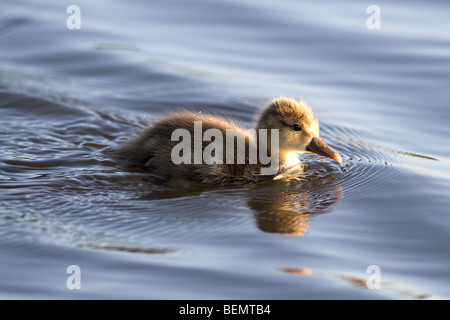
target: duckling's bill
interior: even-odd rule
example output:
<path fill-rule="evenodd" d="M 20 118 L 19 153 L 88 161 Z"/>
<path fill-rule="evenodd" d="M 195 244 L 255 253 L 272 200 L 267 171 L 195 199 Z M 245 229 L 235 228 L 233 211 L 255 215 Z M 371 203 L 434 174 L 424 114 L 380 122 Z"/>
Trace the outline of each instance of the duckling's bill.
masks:
<path fill-rule="evenodd" d="M 311 152 L 330 158 L 339 162 L 342 162 L 342 157 L 318 137 L 314 137 L 309 144 L 306 149 L 307 151 Z"/>

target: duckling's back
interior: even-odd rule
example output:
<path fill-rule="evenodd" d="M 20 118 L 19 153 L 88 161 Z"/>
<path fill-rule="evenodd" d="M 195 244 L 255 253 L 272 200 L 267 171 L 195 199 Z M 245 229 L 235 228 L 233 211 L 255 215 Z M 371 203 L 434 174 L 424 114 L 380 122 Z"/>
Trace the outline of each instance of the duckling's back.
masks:
<path fill-rule="evenodd" d="M 227 133 L 227 129 L 232 129 L 236 134 L 245 136 L 246 146 L 245 150 L 249 151 L 249 135 L 247 130 L 233 122 L 220 117 L 187 111 L 172 113 L 163 118 L 151 127 L 143 131 L 136 137 L 121 145 L 112 152 L 115 156 L 133 166 L 142 166 L 161 175 L 181 177 L 198 180 L 204 183 L 213 184 L 244 184 L 264 180 L 270 177 L 260 175 L 260 166 L 256 164 L 249 164 L 247 152 L 244 164 L 237 162 L 238 152 L 233 152 L 233 160 L 231 164 L 226 164 L 225 158 L 226 150 L 225 138 Z M 203 134 L 210 129 L 216 129 L 215 133 L 220 133 L 223 138 L 223 149 L 214 151 L 219 153 L 216 157 L 222 158 L 222 163 L 207 164 L 203 158 L 203 152 L 207 146 L 211 144 L 211 141 L 203 141 Z M 177 165 L 173 158 L 173 150 L 180 144 L 180 140 L 172 141 L 172 136 L 176 129 L 183 129 L 185 134 L 190 136 L 190 141 L 185 141 L 190 148 L 190 159 Z M 195 148 L 196 143 L 201 145 L 200 156 Z M 200 162 L 194 158 L 195 151 L 201 158 Z M 198 131 L 200 124 L 202 132 Z"/>

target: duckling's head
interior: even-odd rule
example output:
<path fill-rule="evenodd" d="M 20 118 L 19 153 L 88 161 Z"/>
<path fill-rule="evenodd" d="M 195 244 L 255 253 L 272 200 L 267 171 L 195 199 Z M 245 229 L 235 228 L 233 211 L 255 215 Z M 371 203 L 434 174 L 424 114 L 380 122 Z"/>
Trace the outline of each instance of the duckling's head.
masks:
<path fill-rule="evenodd" d="M 311 109 L 303 102 L 299 103 L 295 99 L 282 97 L 272 101 L 270 105 L 265 108 L 260 115 L 256 129 L 267 129 L 270 135 L 271 129 L 278 129 L 279 135 L 279 150 L 280 158 L 287 160 L 294 157 L 299 158 L 295 155 L 300 152 L 312 152 L 335 160 L 341 163 L 341 156 L 319 138 L 319 124 Z"/>

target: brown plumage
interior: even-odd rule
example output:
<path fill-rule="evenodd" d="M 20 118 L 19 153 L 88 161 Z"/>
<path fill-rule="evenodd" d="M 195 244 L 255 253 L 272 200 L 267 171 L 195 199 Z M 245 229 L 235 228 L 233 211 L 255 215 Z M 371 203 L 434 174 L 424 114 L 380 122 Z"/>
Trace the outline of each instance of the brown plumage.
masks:
<path fill-rule="evenodd" d="M 340 156 L 324 143 L 319 137 L 319 125 L 311 109 L 305 104 L 290 98 L 281 97 L 272 101 L 269 105 L 261 111 L 254 131 L 244 128 L 233 121 L 229 121 L 222 117 L 188 111 L 174 112 L 170 113 L 132 139 L 116 148 L 112 151 L 115 156 L 131 165 L 144 167 L 161 175 L 180 177 L 197 180 L 207 184 L 230 185 L 240 185 L 270 179 L 301 164 L 297 153 L 310 151 L 341 161 Z M 261 174 L 261 169 L 273 165 L 273 161 L 268 164 L 258 156 L 255 163 L 250 150 L 264 152 L 269 156 L 276 157 L 275 151 L 271 155 L 271 131 L 276 128 L 279 135 L 278 150 L 278 162 L 274 174 Z M 213 150 L 212 154 L 216 162 L 209 165 L 204 157 L 200 163 L 195 163 L 195 154 Z M 197 140 L 197 145 L 202 147 L 195 150 L 195 136 L 201 133 L 201 137 L 210 129 L 216 129 L 208 132 L 215 134 L 213 139 Z M 226 137 L 230 132 L 230 128 L 235 134 L 232 151 L 226 149 Z M 180 136 L 173 137 L 176 129 L 184 129 L 185 133 L 190 135 L 190 141 L 182 141 Z M 267 129 L 267 146 L 259 144 L 260 136 L 259 129 Z M 220 133 L 223 137 L 223 147 L 212 148 L 212 141 L 219 143 L 216 138 Z M 183 149 L 183 152 L 178 152 L 181 142 L 190 144 L 191 150 Z M 185 156 L 184 163 L 176 164 L 173 157 L 181 155 Z M 194 125 L 194 121 L 201 121 L 201 132 L 198 122 Z M 232 155 L 228 158 L 227 151 Z M 227 159 L 232 161 L 229 165 Z M 256 135 L 251 134 L 256 131 Z"/>

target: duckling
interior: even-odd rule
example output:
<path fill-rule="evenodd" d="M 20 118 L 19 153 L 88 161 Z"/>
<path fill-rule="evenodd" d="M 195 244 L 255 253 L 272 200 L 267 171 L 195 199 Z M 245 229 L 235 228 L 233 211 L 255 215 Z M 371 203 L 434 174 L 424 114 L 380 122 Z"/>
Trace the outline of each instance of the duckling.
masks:
<path fill-rule="evenodd" d="M 223 117 L 184 110 L 170 113 L 132 139 L 112 150 L 115 157 L 124 160 L 130 165 L 141 166 L 160 175 L 172 177 L 179 177 L 196 180 L 206 184 L 225 185 L 242 185 L 275 178 L 288 171 L 301 168 L 298 153 L 312 152 L 341 162 L 341 156 L 319 138 L 319 125 L 310 107 L 292 98 L 281 97 L 271 101 L 260 113 L 254 129 L 247 129 Z M 267 171 L 268 157 L 273 160 L 270 164 L 275 170 Z M 228 140 L 229 134 L 235 134 Z M 209 159 L 204 157 L 209 152 Z M 179 141 L 182 137 L 184 145 Z"/>

